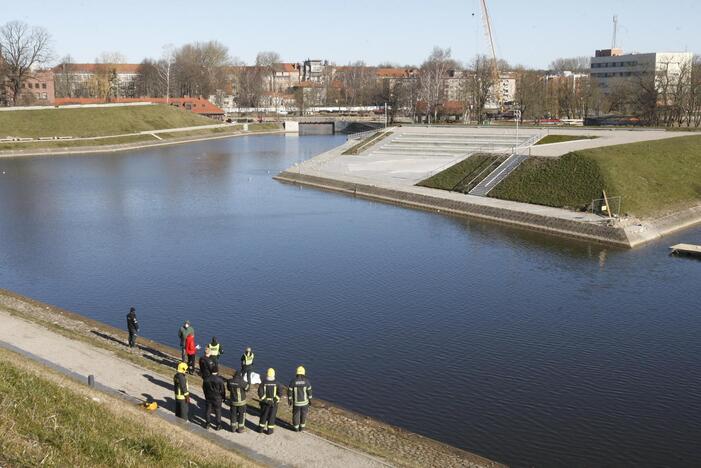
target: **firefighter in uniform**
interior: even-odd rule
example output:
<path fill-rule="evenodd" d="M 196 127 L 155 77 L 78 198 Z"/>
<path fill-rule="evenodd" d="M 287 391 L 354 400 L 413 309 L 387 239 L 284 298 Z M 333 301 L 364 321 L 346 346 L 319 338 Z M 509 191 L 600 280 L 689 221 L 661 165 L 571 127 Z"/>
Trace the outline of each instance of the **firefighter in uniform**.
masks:
<path fill-rule="evenodd" d="M 212 337 L 211 343 L 208 344 L 206 348 L 210 351 L 210 356 L 214 362 L 218 363 L 219 355 L 223 354 L 223 350 L 218 342 L 216 337 Z"/>
<path fill-rule="evenodd" d="M 247 347 L 244 352 L 241 358 L 241 374 L 246 376 L 246 390 L 250 389 L 251 381 L 251 374 L 253 371 L 253 363 L 255 355 L 252 351 L 251 347 Z"/>
<path fill-rule="evenodd" d="M 271 368 L 267 372 L 266 379 L 258 386 L 258 394 L 260 401 L 260 413 L 259 430 L 262 434 L 264 432 L 269 435 L 273 433 L 276 422 L 276 415 L 282 389 L 281 385 L 275 380 L 275 370 Z"/>
<path fill-rule="evenodd" d="M 230 398 L 229 402 L 230 406 L 230 416 L 231 430 L 240 433 L 244 432 L 245 424 L 245 418 L 247 405 L 246 392 L 246 383 L 243 381 L 242 374 L 234 370 L 231 379 L 227 381 L 227 387 L 230 393 Z"/>
<path fill-rule="evenodd" d="M 183 419 L 188 420 L 189 406 L 189 388 L 186 373 L 188 369 L 188 365 L 184 362 L 180 362 L 177 367 L 177 371 L 174 377 L 174 388 L 176 407 L 176 416 Z"/>
<path fill-rule="evenodd" d="M 290 383 L 287 392 L 288 405 L 293 406 L 293 424 L 295 431 L 300 432 L 304 430 L 309 407 L 312 397 L 312 387 L 310 381 L 306 376 L 306 372 L 304 366 L 299 366 L 296 371 L 296 377 Z"/>

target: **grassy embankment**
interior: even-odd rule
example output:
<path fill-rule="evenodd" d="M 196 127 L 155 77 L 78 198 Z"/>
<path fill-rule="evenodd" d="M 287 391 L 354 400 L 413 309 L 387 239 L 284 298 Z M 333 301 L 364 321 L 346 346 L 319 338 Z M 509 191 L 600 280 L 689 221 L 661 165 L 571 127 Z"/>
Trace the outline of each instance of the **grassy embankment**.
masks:
<path fill-rule="evenodd" d="M 467 193 L 478 184 L 495 168 L 504 160 L 503 156 L 491 154 L 474 154 L 462 161 L 418 183 L 417 185 L 432 188 Z"/>
<path fill-rule="evenodd" d="M 53 148 L 87 147 L 141 143 L 150 143 L 162 141 L 151 135 L 127 135 L 133 133 L 185 127 L 193 127 L 219 124 L 220 122 L 198 115 L 186 110 L 164 105 L 148 105 L 99 108 L 49 109 L 0 112 L 0 137 L 27 137 L 31 138 L 50 137 L 99 138 L 86 140 L 56 140 L 21 142 L 0 142 L 0 150 L 27 150 Z M 179 132 L 167 132 L 158 134 L 163 141 L 234 134 L 242 132 L 242 126 L 238 125 L 232 127 L 212 128 Z M 280 125 L 273 123 L 249 124 L 249 132 L 271 131 L 278 129 Z"/>
<path fill-rule="evenodd" d="M 552 135 L 548 135 L 539 140 L 535 145 L 542 145 L 555 143 L 559 143 L 571 141 L 592 139 L 599 138 L 595 136 L 581 135 L 560 135 L 554 134 Z"/>
<path fill-rule="evenodd" d="M 642 218 L 651 218 L 701 204 L 701 136 L 695 135 L 654 141 L 604 147 L 570 153 L 559 158 L 530 158 L 490 193 L 491 197 L 550 206 L 582 209 L 601 196 L 603 189 L 610 196 L 622 196 L 621 213 L 626 213 Z"/>
<path fill-rule="evenodd" d="M 387 132 L 379 131 L 374 133 L 353 146 L 342 153 L 342 155 L 357 155 L 367 148 L 377 143 L 392 134 L 392 132 Z"/>
<path fill-rule="evenodd" d="M 152 415 L 146 415 L 143 410 L 129 403 L 88 388 L 9 351 L 0 350 L 0 430 L 2 434 L 0 460 L 1 466 L 36 466 L 45 464 L 51 466 L 245 466 L 251 462 L 199 438 Z"/>

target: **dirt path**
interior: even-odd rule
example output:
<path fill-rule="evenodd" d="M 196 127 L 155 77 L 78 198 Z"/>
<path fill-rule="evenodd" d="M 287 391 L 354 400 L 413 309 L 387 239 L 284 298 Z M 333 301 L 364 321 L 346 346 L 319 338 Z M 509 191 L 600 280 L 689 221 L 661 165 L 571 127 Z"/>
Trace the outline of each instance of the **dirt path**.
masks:
<path fill-rule="evenodd" d="M 13 331 L 4 335 L 3 340 L 13 346 L 81 375 L 94 375 L 96 382 L 136 398 L 150 397 L 159 403 L 159 411 L 172 412 L 173 404 L 172 384 L 170 380 L 120 358 L 110 351 L 94 347 L 84 342 L 70 339 L 41 326 L 15 317 L 0 309 L 0 319 L 3 323 L 3 329 Z M 364 467 L 387 466 L 384 462 L 359 452 L 335 444 L 312 434 L 293 432 L 281 427 L 270 437 L 250 430 L 259 419 L 255 416 L 248 416 L 248 430 L 243 434 L 234 434 L 224 430 L 216 432 L 218 436 L 235 442 L 270 460 L 276 465 L 299 466 L 343 466 Z M 203 401 L 201 389 L 194 383 L 189 386 L 194 399 L 191 409 L 195 421 L 202 421 L 203 410 L 199 406 Z M 279 410 L 285 414 L 291 410 L 283 403 Z"/>

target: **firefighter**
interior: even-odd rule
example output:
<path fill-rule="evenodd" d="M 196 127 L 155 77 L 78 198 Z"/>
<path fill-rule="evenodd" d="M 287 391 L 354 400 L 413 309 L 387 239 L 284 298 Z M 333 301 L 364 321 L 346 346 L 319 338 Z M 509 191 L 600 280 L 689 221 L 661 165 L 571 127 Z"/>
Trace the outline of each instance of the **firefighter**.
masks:
<path fill-rule="evenodd" d="M 189 405 L 190 398 L 189 393 L 189 388 L 186 373 L 188 369 L 188 365 L 184 362 L 180 362 L 177 367 L 177 371 L 174 377 L 174 388 L 176 407 L 175 413 L 177 417 L 188 421 Z"/>
<path fill-rule="evenodd" d="M 260 411 L 259 432 L 271 435 L 274 430 L 276 422 L 276 416 L 278 405 L 282 391 L 282 387 L 277 382 L 275 378 L 275 369 L 269 368 L 267 372 L 266 379 L 258 386 L 258 394 L 260 401 Z"/>
<path fill-rule="evenodd" d="M 139 329 L 139 325 L 136 316 L 134 307 L 130 307 L 130 311 L 127 315 L 127 325 L 129 337 L 128 344 L 130 348 L 134 348 L 136 345 L 136 336 Z"/>
<path fill-rule="evenodd" d="M 296 377 L 290 383 L 287 392 L 288 405 L 293 406 L 293 424 L 295 431 L 300 432 L 304 430 L 309 407 L 311 403 L 312 395 L 312 387 L 310 381 L 306 376 L 306 372 L 304 366 L 299 366 L 296 371 Z"/>
<path fill-rule="evenodd" d="M 242 374 L 234 370 L 231 379 L 227 381 L 227 387 L 230 393 L 230 398 L 229 402 L 230 406 L 230 415 L 231 431 L 235 431 L 239 433 L 243 433 L 245 428 L 245 420 L 247 404 L 246 387 L 246 383 L 243 381 Z"/>
<path fill-rule="evenodd" d="M 216 337 L 214 336 L 209 344 L 207 345 L 206 350 L 210 350 L 210 356 L 213 361 L 217 363 L 220 355 L 223 354 L 223 350 L 221 346 L 218 342 Z"/>
<path fill-rule="evenodd" d="M 250 389 L 251 381 L 251 375 L 253 371 L 253 363 L 255 355 L 252 351 L 251 347 L 247 347 L 244 352 L 241 358 L 241 373 L 245 374 L 246 386 L 246 390 Z"/>
<path fill-rule="evenodd" d="M 223 400 L 226 398 L 226 388 L 224 380 L 221 376 L 218 375 L 218 368 L 215 364 L 211 369 L 211 374 L 203 381 L 203 386 L 206 402 L 206 415 L 205 428 L 209 428 L 212 411 L 215 413 L 215 428 L 217 431 L 221 429 L 221 412 Z"/>

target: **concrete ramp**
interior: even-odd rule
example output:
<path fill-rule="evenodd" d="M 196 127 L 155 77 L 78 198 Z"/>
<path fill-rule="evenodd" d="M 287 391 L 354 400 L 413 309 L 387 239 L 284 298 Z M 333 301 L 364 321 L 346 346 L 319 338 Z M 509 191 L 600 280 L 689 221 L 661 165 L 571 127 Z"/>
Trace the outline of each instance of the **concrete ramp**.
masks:
<path fill-rule="evenodd" d="M 524 161 L 528 159 L 528 155 L 516 154 L 515 153 L 510 156 L 484 179 L 469 192 L 470 195 L 485 196 L 495 187 L 509 175 Z"/>

